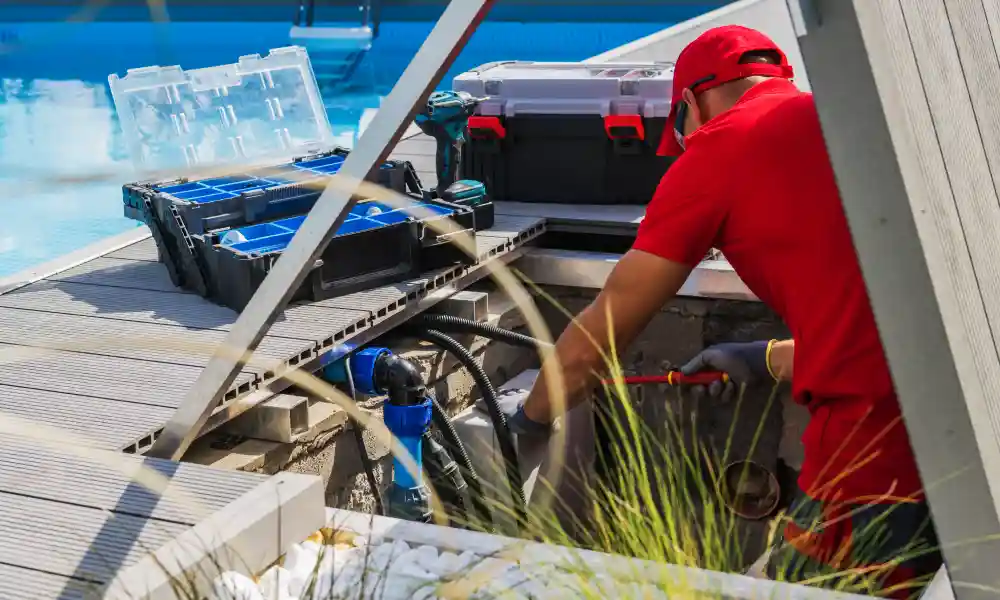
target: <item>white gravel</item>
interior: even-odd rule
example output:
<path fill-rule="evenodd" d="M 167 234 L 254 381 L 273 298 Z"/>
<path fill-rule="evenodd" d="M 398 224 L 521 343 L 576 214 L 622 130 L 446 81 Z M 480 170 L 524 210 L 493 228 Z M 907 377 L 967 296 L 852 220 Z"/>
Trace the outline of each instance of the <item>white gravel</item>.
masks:
<path fill-rule="evenodd" d="M 524 568 L 512 561 L 477 556 L 470 552 L 456 554 L 428 546 L 411 547 L 402 541 L 374 542 L 370 544 L 357 537 L 353 545 L 324 546 L 310 540 L 294 546 L 286 553 L 283 565 L 270 568 L 256 582 L 238 573 L 228 572 L 215 579 L 212 600 L 430 600 L 441 598 L 445 585 L 469 585 L 456 595 L 454 587 L 447 598 L 534 600 L 580 597 L 580 593 L 566 587 L 569 582 L 579 587 L 581 578 L 562 572 L 551 566 Z M 630 598 L 649 600 L 667 600 L 667 594 L 651 585 L 617 583 L 598 577 L 587 577 L 589 597 Z"/>

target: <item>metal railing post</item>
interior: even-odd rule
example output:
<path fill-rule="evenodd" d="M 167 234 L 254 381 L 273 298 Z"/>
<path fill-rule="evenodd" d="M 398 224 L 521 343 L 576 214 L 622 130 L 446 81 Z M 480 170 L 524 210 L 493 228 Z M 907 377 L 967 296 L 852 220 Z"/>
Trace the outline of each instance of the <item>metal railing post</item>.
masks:
<path fill-rule="evenodd" d="M 427 97 L 434 89 L 493 4 L 494 0 L 452 0 L 432 31 L 402 75 L 334 179 L 340 185 L 330 185 L 322 194 L 274 268 L 261 285 L 174 414 L 149 452 L 150 456 L 179 460 L 200 432 L 202 427 L 242 368 L 241 356 L 255 349 L 293 293 L 302 282 L 355 202 L 353 196 L 359 182 L 380 165 L 398 141 Z"/>

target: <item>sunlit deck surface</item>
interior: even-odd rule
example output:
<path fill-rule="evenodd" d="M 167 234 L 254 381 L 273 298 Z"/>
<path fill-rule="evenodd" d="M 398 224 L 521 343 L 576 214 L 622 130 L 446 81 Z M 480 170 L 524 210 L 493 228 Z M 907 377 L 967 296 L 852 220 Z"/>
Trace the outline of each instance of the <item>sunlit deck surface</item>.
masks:
<path fill-rule="evenodd" d="M 138 456 L 149 448 L 238 317 L 237 313 L 172 285 L 152 239 L 142 229 L 129 240 L 45 274 L 37 281 L 0 293 L 0 347 L 8 358 L 0 363 L 0 411 L 34 425 L 45 444 L 14 435 L 0 437 L 0 494 L 5 534 L 0 539 L 0 598 L 73 598 L 105 582 L 117 571 L 196 524 L 206 513 L 160 502 L 118 470 L 79 459 L 74 448 L 96 448 L 128 472 L 141 462 L 174 475 L 174 485 L 188 491 L 205 510 L 217 510 L 267 479 L 261 476 L 144 459 Z M 486 274 L 485 262 L 516 260 L 550 223 L 555 227 L 602 225 L 633 231 L 642 217 L 642 207 L 585 207 L 498 202 L 495 226 L 477 234 L 478 264 L 446 268 L 409 281 L 328 300 L 290 305 L 269 331 L 209 423 L 217 427 L 240 412 L 237 407 L 262 401 L 281 388 L 282 374 L 290 369 L 315 367 L 323 354 L 344 343 L 363 344 Z M 413 132 L 399 144 L 392 157 L 413 162 L 425 186 L 434 185 L 434 142 Z"/>

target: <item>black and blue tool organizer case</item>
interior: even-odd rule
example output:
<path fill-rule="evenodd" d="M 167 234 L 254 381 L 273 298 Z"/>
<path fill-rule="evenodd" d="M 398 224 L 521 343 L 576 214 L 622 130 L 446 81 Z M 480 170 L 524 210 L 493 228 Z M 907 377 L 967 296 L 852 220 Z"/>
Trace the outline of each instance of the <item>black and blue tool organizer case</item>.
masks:
<path fill-rule="evenodd" d="M 178 179 L 164 182 L 125 185 L 123 191 L 126 214 L 149 225 L 173 282 L 238 311 L 245 306 L 291 240 L 324 188 L 324 179 L 337 173 L 348 152 L 341 149 L 299 158 L 287 164 L 205 180 Z M 363 199 L 354 207 L 292 300 L 321 300 L 400 281 L 436 267 L 474 261 L 428 223 L 436 219 L 451 219 L 462 232 L 475 233 L 477 212 L 485 225 L 492 223 L 492 203 L 480 202 L 474 208 L 434 198 L 420 189 L 420 183 L 409 164 L 395 161 L 385 163 L 373 179 L 408 195 L 415 204 L 398 210 L 384 203 Z"/>
<path fill-rule="evenodd" d="M 236 63 L 186 70 L 179 66 L 131 68 L 125 76 L 109 75 L 109 86 L 130 155 L 138 168 L 180 174 L 223 168 L 223 177 L 179 179 L 124 185 L 125 215 L 148 224 L 174 284 L 241 311 L 278 258 L 322 192 L 327 179 L 338 172 L 349 152 L 337 147 L 306 48 L 293 46 L 240 57 Z M 421 220 L 406 212 L 367 202 L 344 223 L 293 298 L 318 300 L 386 284 L 463 258 L 448 240 L 434 234 Z M 440 218 L 452 218 L 469 232 L 475 230 L 477 213 L 481 223 L 492 222 L 492 206 L 480 198 L 447 203 L 425 194 L 410 163 L 388 160 L 368 179 L 411 197 Z"/>

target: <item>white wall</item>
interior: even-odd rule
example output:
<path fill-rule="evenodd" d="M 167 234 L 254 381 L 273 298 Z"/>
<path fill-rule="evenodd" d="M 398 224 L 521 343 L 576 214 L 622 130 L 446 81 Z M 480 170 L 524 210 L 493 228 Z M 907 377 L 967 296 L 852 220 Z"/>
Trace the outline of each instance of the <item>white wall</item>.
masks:
<path fill-rule="evenodd" d="M 653 34 L 589 59 L 594 62 L 625 62 L 674 61 L 685 46 L 703 32 L 714 27 L 731 24 L 747 26 L 759 30 L 772 38 L 787 55 L 796 75 L 795 80 L 799 88 L 806 91 L 810 89 L 792 20 L 785 0 L 742 0 Z"/>

